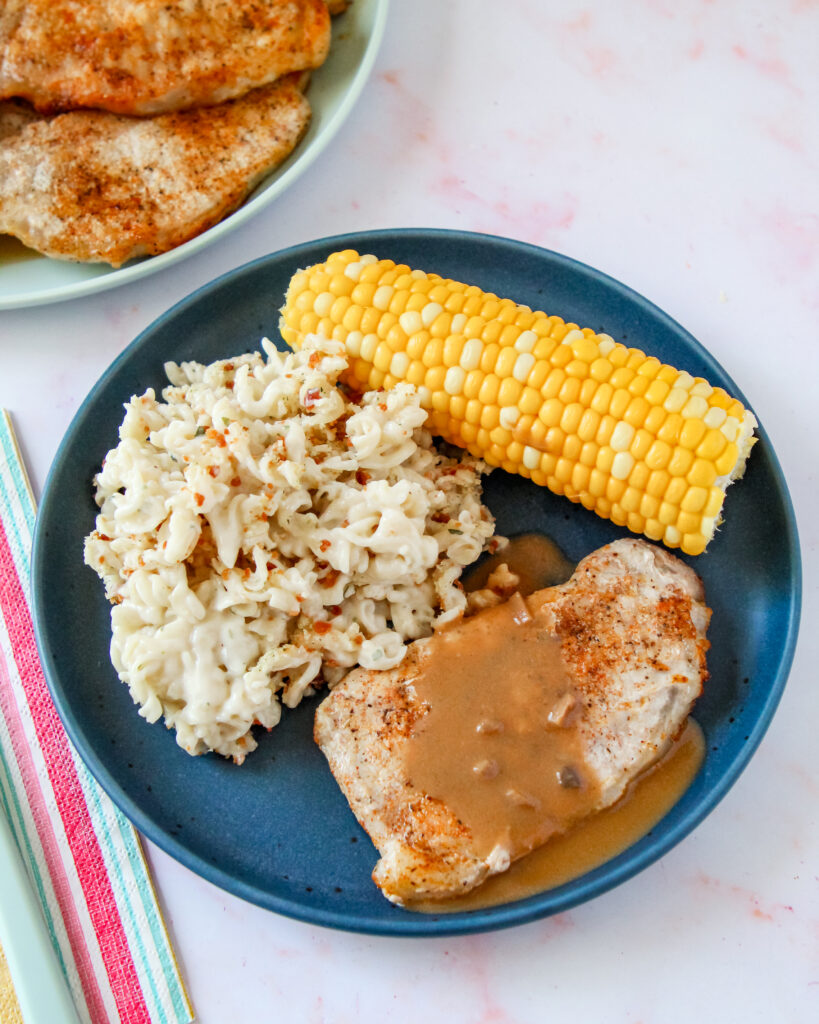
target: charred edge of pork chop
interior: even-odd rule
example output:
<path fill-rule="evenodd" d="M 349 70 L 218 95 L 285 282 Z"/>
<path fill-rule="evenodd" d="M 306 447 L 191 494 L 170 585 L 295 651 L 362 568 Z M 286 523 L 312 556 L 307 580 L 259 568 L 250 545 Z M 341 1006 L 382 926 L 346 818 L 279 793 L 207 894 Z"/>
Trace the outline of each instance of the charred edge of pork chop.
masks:
<path fill-rule="evenodd" d="M 248 95 L 218 106 L 140 120 L 96 111 L 77 111 L 31 122 L 0 143 L 0 231 L 17 236 L 24 244 L 51 257 L 82 262 L 105 262 L 117 268 L 129 259 L 168 251 L 202 233 L 237 208 L 258 183 L 291 154 L 309 126 L 310 105 L 297 86 L 303 77 L 298 73 Z"/>
<path fill-rule="evenodd" d="M 587 764 L 597 772 L 601 788 L 600 808 L 614 803 L 634 778 L 666 750 L 680 730 L 707 677 L 705 633 L 710 616 L 699 577 L 678 558 L 641 540 L 628 539 L 606 546 L 582 560 L 569 582 L 534 595 L 551 619 L 551 628 L 561 638 L 564 661 L 583 702 Z M 412 643 L 403 664 L 387 672 L 353 669 L 316 711 L 314 735 L 356 817 L 369 834 L 381 856 L 372 876 L 389 900 L 402 905 L 423 898 L 452 897 L 475 888 L 490 875 L 506 869 L 510 860 L 495 852 L 483 858 L 473 849 L 469 830 L 444 803 L 414 790 L 403 772 L 402 749 L 418 720 L 426 713 L 412 686 L 423 653 L 434 637 Z"/>
<path fill-rule="evenodd" d="M 40 113 L 53 114 L 85 107 L 128 116 L 149 116 L 224 103 L 294 72 L 321 67 L 328 56 L 331 38 L 331 20 L 325 0 L 208 0 L 193 5 L 169 4 L 156 0 L 139 4 L 111 3 L 85 6 L 82 25 L 77 24 L 75 4 L 52 0 L 19 0 L 0 9 L 0 99 L 15 97 L 28 100 Z"/>
<path fill-rule="evenodd" d="M 0 101 L 0 141 L 13 135 L 32 122 L 41 120 L 41 116 L 31 107 L 22 101 L 14 100 Z"/>

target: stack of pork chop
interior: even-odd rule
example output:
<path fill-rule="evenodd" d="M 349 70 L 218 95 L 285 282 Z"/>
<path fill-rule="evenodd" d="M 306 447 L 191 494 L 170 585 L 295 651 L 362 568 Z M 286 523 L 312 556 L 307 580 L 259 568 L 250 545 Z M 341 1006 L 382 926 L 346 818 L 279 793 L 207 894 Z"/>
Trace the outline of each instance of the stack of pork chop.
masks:
<path fill-rule="evenodd" d="M 326 0 L 205 0 L 195 5 L 148 0 L 138 4 L 117 0 L 94 4 L 75 0 L 11 0 L 0 7 L 0 232 L 17 236 L 25 244 L 55 258 L 119 265 L 133 257 L 164 252 L 199 234 L 237 207 L 259 181 L 290 154 L 310 124 L 310 106 L 303 92 L 311 70 L 323 64 L 330 47 L 330 16 Z"/>

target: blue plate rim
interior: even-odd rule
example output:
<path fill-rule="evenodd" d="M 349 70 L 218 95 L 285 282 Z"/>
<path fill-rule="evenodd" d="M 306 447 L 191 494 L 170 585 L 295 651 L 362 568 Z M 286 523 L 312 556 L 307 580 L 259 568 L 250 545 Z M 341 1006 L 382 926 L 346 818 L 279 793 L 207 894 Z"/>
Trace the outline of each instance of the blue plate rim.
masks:
<path fill-rule="evenodd" d="M 401 227 L 342 233 L 299 243 L 257 258 L 224 273 L 185 296 L 147 326 L 107 367 L 77 410 L 61 442 L 48 473 L 36 521 L 32 550 L 32 606 L 35 634 L 48 687 L 69 738 L 100 785 L 133 824 L 157 846 L 204 879 L 249 902 L 303 922 L 358 933 L 398 937 L 443 937 L 496 930 L 526 923 L 570 909 L 620 885 L 668 853 L 712 812 L 742 774 L 765 734 L 780 701 L 794 659 L 802 606 L 802 564 L 796 517 L 781 465 L 761 422 L 756 434 L 764 443 L 788 529 L 787 544 L 792 573 L 789 582 L 789 609 L 783 653 L 766 699 L 745 742 L 718 781 L 688 813 L 645 850 L 635 854 L 632 848 L 571 882 L 520 901 L 475 911 L 438 915 L 406 915 L 386 920 L 362 917 L 351 922 L 349 914 L 305 907 L 301 903 L 270 894 L 197 856 L 155 824 L 116 783 L 102 760 L 84 747 L 82 730 L 53 680 L 58 678 L 57 668 L 42 634 L 44 615 L 44 589 L 35 582 L 45 576 L 40 512 L 51 502 L 53 481 L 64 455 L 101 390 L 120 367 L 162 325 L 212 291 L 268 262 L 292 259 L 320 247 L 330 251 L 345 248 L 374 250 L 380 240 L 400 235 L 411 240 L 443 239 L 460 244 L 502 246 L 550 259 L 603 282 L 673 329 L 709 368 L 728 381 L 735 396 L 752 409 L 745 395 L 712 354 L 671 316 L 640 293 L 597 268 L 550 249 L 498 235 L 442 228 Z"/>

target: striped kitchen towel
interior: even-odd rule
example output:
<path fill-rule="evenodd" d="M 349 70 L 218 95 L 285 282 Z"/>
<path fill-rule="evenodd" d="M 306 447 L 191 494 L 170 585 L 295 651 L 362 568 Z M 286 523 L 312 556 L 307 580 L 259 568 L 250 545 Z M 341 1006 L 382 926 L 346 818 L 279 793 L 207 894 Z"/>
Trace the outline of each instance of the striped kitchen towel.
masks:
<path fill-rule="evenodd" d="M 7 413 L 0 416 L 0 800 L 40 903 L 52 942 L 81 1019 L 88 1024 L 186 1024 L 193 1018 L 136 832 L 93 779 L 66 736 L 48 692 L 35 645 L 29 600 L 30 562 L 35 506 Z"/>

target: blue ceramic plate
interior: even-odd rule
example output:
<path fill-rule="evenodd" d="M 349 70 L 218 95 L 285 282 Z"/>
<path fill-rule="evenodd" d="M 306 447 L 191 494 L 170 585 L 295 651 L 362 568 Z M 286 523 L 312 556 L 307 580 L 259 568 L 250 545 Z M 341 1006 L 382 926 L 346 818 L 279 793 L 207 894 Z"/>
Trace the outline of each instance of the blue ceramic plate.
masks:
<path fill-rule="evenodd" d="M 99 579 L 82 564 L 82 539 L 93 527 L 92 478 L 107 450 L 116 444 L 123 403 L 134 393 L 164 386 L 163 364 L 166 359 L 210 361 L 256 348 L 262 335 L 277 336 L 278 307 L 294 270 L 324 259 L 333 249 L 353 247 L 466 281 L 612 334 L 743 397 L 726 373 L 690 335 L 651 303 L 598 271 L 536 247 L 484 235 L 418 229 L 371 232 L 315 241 L 257 260 L 200 289 L 149 327 L 108 369 L 76 415 L 51 469 L 37 525 L 33 566 L 35 620 L 42 661 L 57 706 L 69 734 L 94 775 L 136 826 L 172 856 L 217 885 L 266 908 L 314 923 L 358 931 L 399 935 L 441 935 L 479 931 L 517 924 L 571 907 L 620 883 L 671 849 L 713 809 L 745 766 L 768 726 L 785 684 L 796 639 L 800 600 L 800 561 L 794 515 L 779 465 L 763 428 L 743 480 L 728 492 L 725 526 L 703 556 L 691 560 L 703 578 L 713 611 L 709 685 L 695 712 L 708 742 L 703 768 L 683 798 L 652 832 L 618 857 L 586 875 L 541 895 L 495 908 L 442 916 L 416 915 L 389 905 L 369 878 L 377 854 L 347 806 L 311 736 L 315 700 L 290 711 L 241 768 L 215 756 L 189 758 L 166 729 L 143 721 L 109 663 L 109 611 Z M 484 491 L 501 533 L 546 532 L 575 560 L 625 531 L 527 481 L 495 471 Z"/>

